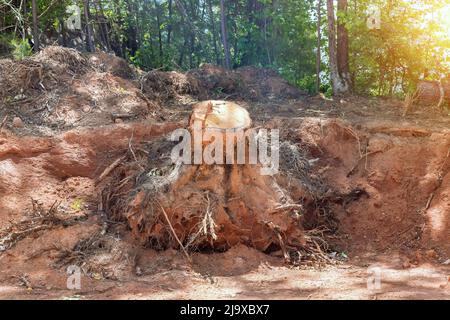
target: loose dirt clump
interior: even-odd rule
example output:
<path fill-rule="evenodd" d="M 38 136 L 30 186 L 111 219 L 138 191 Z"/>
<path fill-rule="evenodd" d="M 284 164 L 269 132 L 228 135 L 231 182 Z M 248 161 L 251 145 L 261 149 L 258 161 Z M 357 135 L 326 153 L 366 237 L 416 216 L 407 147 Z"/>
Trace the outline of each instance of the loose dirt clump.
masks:
<path fill-rule="evenodd" d="M 16 96 L 17 95 L 25 90 L 32 89 L 39 89 L 39 84 L 42 80 L 43 74 L 45 69 L 44 64 L 29 60 L 25 60 L 16 62 L 9 59 L 2 59 L 0 62 L 0 97 L 12 100 L 21 100 L 24 95 Z"/>
<path fill-rule="evenodd" d="M 113 75 L 121 78 L 130 80 L 136 78 L 137 72 L 123 59 L 113 55 L 107 53 L 102 51 L 97 51 L 97 52 L 89 56 L 89 61 L 96 69 L 109 73 Z"/>
<path fill-rule="evenodd" d="M 214 94 L 218 95 L 223 94 L 230 95 L 236 93 L 239 89 L 239 80 L 237 76 L 233 71 L 227 70 L 222 67 L 210 64 L 204 64 L 198 69 L 193 70 L 188 73 L 192 75 L 200 82 L 201 86 L 205 89 L 208 94 L 214 95 Z"/>
<path fill-rule="evenodd" d="M 285 99 L 294 99 L 306 95 L 306 93 L 291 85 L 278 74 L 275 70 L 271 69 L 259 68 L 249 66 L 238 68 L 235 72 L 244 86 L 241 90 L 243 95 L 247 92 L 252 95 L 252 100 L 262 100 L 265 98 L 270 100 Z"/>
<path fill-rule="evenodd" d="M 138 81 L 132 81 L 135 76 L 131 67 L 122 59 L 100 52 L 87 56 L 73 49 L 51 46 L 45 48 L 37 54 L 20 61 L 0 60 L 0 99 L 5 106 L 0 111 L 1 119 L 8 115 L 7 128 L 14 117 L 20 118 L 24 124 L 23 133 L 31 133 L 49 134 L 49 130 L 65 130 L 78 126 L 92 126 L 111 123 L 119 119 L 123 121 L 157 117 L 155 111 L 160 110 L 158 104 L 149 99 L 141 92 Z"/>

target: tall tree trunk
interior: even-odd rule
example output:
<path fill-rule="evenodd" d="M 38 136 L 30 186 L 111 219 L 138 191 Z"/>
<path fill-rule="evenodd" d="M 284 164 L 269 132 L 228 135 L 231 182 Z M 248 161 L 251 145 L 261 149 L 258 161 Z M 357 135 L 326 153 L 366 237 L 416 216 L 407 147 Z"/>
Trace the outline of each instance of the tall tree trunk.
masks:
<path fill-rule="evenodd" d="M 212 2 L 211 0 L 207 0 L 208 3 L 209 15 L 211 27 L 211 30 L 213 38 L 213 44 L 214 52 L 216 59 L 216 64 L 219 65 L 220 65 L 220 56 L 218 50 L 217 43 L 217 39 L 215 23 L 214 14 L 212 8 Z"/>
<path fill-rule="evenodd" d="M 172 25 L 173 6 L 173 4 L 172 0 L 169 0 L 168 5 L 169 20 L 167 28 L 167 46 L 170 46 L 171 42 Z"/>
<path fill-rule="evenodd" d="M 100 28 L 104 38 L 106 47 L 108 51 L 111 51 L 111 46 L 109 38 L 109 32 L 108 28 L 107 19 L 104 12 L 103 7 L 101 0 L 98 0 L 97 3 L 98 8 L 99 6 L 100 16 L 101 14 Z"/>
<path fill-rule="evenodd" d="M 66 29 L 65 23 L 61 16 L 57 19 L 59 20 L 61 36 L 61 45 L 65 47 L 67 46 L 67 42 Z"/>
<path fill-rule="evenodd" d="M 230 70 L 230 53 L 228 45 L 227 26 L 224 4 L 224 0 L 220 0 L 221 23 L 222 38 L 225 60 L 225 67 Z"/>
<path fill-rule="evenodd" d="M 28 24 L 27 21 L 27 2 L 28 1 L 24 0 L 23 7 L 23 40 L 27 39 L 28 34 L 27 31 Z"/>
<path fill-rule="evenodd" d="M 133 12 L 133 7 L 131 1 L 132 0 L 125 0 L 125 2 L 127 6 L 128 14 L 127 12 L 128 23 L 128 27 L 126 31 L 127 39 L 127 43 L 126 47 L 131 51 L 129 52 L 131 56 L 135 56 L 136 53 L 138 49 L 138 33 L 136 25 L 136 19 L 132 18 Z"/>
<path fill-rule="evenodd" d="M 348 31 L 344 23 L 341 21 L 343 15 L 344 17 L 347 12 L 348 3 L 347 0 L 338 0 L 338 4 L 337 8 L 338 14 L 337 37 L 337 55 L 338 71 L 341 78 L 350 91 L 351 87 L 351 78 L 349 64 L 349 46 Z"/>
<path fill-rule="evenodd" d="M 89 5 L 89 0 L 83 0 L 84 9 L 84 13 L 86 22 L 86 40 L 87 50 L 90 52 L 94 52 L 95 50 L 92 37 L 92 30 L 90 22 Z"/>
<path fill-rule="evenodd" d="M 316 64 L 316 91 L 319 92 L 320 90 L 320 77 L 321 57 L 321 9 L 322 1 L 318 0 L 317 7 L 317 43 Z"/>
<path fill-rule="evenodd" d="M 139 9 L 138 5 L 136 1 L 131 0 L 132 7 L 132 11 L 129 11 L 134 15 L 136 33 L 137 47 L 139 48 L 143 42 L 143 33 L 142 33 L 140 20 Z M 145 5 L 145 2 L 142 3 Z"/>
<path fill-rule="evenodd" d="M 38 52 L 39 50 L 40 45 L 39 38 L 38 19 L 37 10 L 38 10 L 37 5 L 37 0 L 32 0 L 32 7 L 33 27 L 33 41 L 34 45 L 33 48 L 34 52 Z"/>
<path fill-rule="evenodd" d="M 120 36 L 120 35 L 122 31 L 120 27 L 121 26 L 123 25 L 123 17 L 121 11 L 120 5 L 120 1 L 119 0 L 115 0 L 114 3 L 114 9 L 115 17 L 113 21 L 111 26 L 113 30 L 114 39 L 112 47 L 116 54 L 123 58 L 127 57 L 126 56 L 125 53 L 126 47 L 124 42 Z"/>
<path fill-rule="evenodd" d="M 348 86 L 343 80 L 340 76 L 338 69 L 337 54 L 336 33 L 336 29 L 333 0 L 327 0 L 327 7 L 328 29 L 329 55 L 330 73 L 333 91 L 334 94 L 342 94 L 348 92 Z"/>
<path fill-rule="evenodd" d="M 271 55 L 270 54 L 270 50 L 267 37 L 267 17 L 265 17 L 264 20 L 264 44 L 266 49 L 267 57 L 268 64 L 271 65 L 272 63 Z"/>
<path fill-rule="evenodd" d="M 160 7 L 158 4 L 157 0 L 154 0 L 154 3 L 156 11 L 156 17 L 158 29 L 158 35 L 159 49 L 160 67 L 161 67 L 164 65 L 163 44 L 161 29 L 161 24 L 160 11 Z"/>

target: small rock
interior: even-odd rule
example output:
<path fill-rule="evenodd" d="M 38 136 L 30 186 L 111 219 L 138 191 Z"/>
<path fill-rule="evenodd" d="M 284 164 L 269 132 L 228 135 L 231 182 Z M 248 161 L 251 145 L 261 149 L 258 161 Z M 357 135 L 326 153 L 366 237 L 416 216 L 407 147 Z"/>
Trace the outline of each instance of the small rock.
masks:
<path fill-rule="evenodd" d="M 88 113 L 91 109 L 92 108 L 88 105 L 84 105 L 82 109 L 84 113 Z"/>
<path fill-rule="evenodd" d="M 115 123 L 119 124 L 123 123 L 123 120 L 119 118 L 117 118 L 116 120 L 115 118 Z"/>
<path fill-rule="evenodd" d="M 14 117 L 12 124 L 13 124 L 13 127 L 18 128 L 23 128 L 24 126 L 24 124 L 21 118 L 17 117 Z"/>
<path fill-rule="evenodd" d="M 450 265 L 450 259 L 446 260 L 444 263 L 443 261 L 443 265 Z"/>
<path fill-rule="evenodd" d="M 435 250 L 431 249 L 429 250 L 427 250 L 426 253 L 427 257 L 431 259 L 435 259 L 439 256 L 438 255 Z"/>

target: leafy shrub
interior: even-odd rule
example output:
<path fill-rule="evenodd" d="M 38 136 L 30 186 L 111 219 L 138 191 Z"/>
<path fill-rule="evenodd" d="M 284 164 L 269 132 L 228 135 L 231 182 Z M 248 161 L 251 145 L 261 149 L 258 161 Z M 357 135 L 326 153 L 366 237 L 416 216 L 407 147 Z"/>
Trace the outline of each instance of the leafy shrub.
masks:
<path fill-rule="evenodd" d="M 32 50 L 30 45 L 26 39 L 24 40 L 13 39 L 12 41 L 11 39 L 11 44 L 13 48 L 12 54 L 15 60 L 21 60 L 31 55 L 32 54 Z"/>

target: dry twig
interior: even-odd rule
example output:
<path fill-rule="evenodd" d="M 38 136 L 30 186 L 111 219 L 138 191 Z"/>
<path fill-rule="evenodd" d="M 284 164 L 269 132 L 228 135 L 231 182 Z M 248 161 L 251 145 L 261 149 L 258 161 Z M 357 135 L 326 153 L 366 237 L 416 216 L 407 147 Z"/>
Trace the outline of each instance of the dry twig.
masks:
<path fill-rule="evenodd" d="M 165 210 L 159 201 L 157 201 L 157 202 L 160 207 L 165 218 L 174 237 L 180 246 L 184 254 L 189 262 L 190 263 L 192 264 L 192 260 L 185 248 L 178 237 L 169 219 Z"/>

